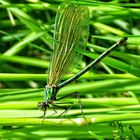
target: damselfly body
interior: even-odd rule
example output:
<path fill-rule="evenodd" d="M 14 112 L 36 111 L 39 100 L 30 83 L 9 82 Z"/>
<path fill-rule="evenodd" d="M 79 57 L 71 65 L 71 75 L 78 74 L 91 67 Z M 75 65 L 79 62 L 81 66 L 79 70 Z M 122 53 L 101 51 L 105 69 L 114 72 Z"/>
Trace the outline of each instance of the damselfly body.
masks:
<path fill-rule="evenodd" d="M 54 40 L 53 44 L 54 50 L 52 57 L 48 75 L 48 79 L 47 84 L 45 88 L 45 99 L 43 102 L 39 102 L 38 105 L 39 108 L 44 111 L 43 117 L 46 113 L 46 109 L 51 107 L 49 106 L 60 107 L 53 102 L 64 98 L 68 96 L 66 96 L 59 98 L 56 97 L 59 90 L 61 88 L 67 85 L 78 78 L 90 69 L 96 64 L 99 62 L 107 55 L 116 48 L 122 45 L 126 42 L 127 38 L 125 37 L 123 38 L 111 47 L 104 52 L 97 58 L 94 60 L 82 70 L 68 80 L 61 82 L 62 79 L 64 75 L 71 71 L 73 67 L 79 60 L 81 56 L 81 53 L 79 53 L 79 50 L 84 50 L 85 46 L 86 46 L 89 34 L 89 11 L 88 7 L 81 5 L 77 3 L 69 2 L 64 2 L 59 6 L 58 11 L 56 17 L 54 31 Z"/>

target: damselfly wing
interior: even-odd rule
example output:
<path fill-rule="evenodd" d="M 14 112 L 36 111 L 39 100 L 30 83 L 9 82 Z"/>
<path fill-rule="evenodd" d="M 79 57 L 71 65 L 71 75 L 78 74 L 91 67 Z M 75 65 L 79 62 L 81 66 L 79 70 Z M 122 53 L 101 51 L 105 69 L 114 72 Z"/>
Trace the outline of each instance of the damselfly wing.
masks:
<path fill-rule="evenodd" d="M 56 17 L 54 32 L 54 38 L 53 47 L 54 49 L 51 61 L 51 63 L 49 71 L 48 82 L 47 82 L 49 86 L 56 85 L 60 82 L 64 75 L 70 73 L 74 65 L 78 62 L 81 56 L 81 53 L 80 55 L 79 50 L 84 50 L 84 49 L 86 46 L 87 41 L 89 34 L 89 11 L 87 7 L 82 5 L 77 4 L 79 3 L 66 2 L 64 3 L 62 3 L 58 9 L 58 11 Z"/>

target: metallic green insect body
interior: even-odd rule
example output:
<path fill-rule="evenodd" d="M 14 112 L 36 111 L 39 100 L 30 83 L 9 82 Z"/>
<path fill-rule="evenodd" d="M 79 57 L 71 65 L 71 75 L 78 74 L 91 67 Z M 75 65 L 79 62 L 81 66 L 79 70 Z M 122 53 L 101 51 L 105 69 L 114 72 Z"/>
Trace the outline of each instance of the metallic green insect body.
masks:
<path fill-rule="evenodd" d="M 67 97 L 67 95 L 58 99 L 56 98 L 57 92 L 58 94 L 59 89 L 65 86 L 73 81 L 78 78 L 86 72 L 92 67 L 100 61 L 113 50 L 126 42 L 127 38 L 122 39 L 107 50 L 103 53 L 96 59 L 94 60 L 82 70 L 78 73 L 69 79 L 63 82 L 61 82 L 63 76 L 71 71 L 73 67 L 79 60 L 81 56 L 81 53 L 79 53 L 79 50 L 84 50 L 87 43 L 87 41 L 89 34 L 89 11 L 88 7 L 71 2 L 64 2 L 59 6 L 58 11 L 56 17 L 54 31 L 54 40 L 53 45 L 54 49 L 50 65 L 47 84 L 45 88 L 45 99 L 43 102 L 39 102 L 38 104 L 39 108 L 43 110 L 44 112 L 43 117 L 46 113 L 46 109 L 50 107 L 50 105 L 55 106 L 53 107 L 58 107 L 63 108 L 53 103 L 55 102 L 54 101 Z"/>

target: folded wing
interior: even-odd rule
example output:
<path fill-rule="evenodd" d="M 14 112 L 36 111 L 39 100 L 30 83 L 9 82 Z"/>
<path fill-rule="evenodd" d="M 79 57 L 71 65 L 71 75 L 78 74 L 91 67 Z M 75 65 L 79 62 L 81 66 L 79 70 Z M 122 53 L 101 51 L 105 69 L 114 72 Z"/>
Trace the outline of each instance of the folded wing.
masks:
<path fill-rule="evenodd" d="M 56 85 L 60 82 L 64 75 L 70 72 L 75 64 L 78 62 L 82 54 L 79 53 L 79 50 L 84 50 L 84 49 L 86 46 L 87 41 L 89 34 L 89 11 L 87 7 L 82 5 L 77 4 L 79 3 L 66 2 L 64 3 L 62 3 L 59 8 L 56 16 L 54 32 L 54 40 L 53 45 L 54 49 L 51 62 L 50 65 L 48 80 L 48 85 L 53 86 L 51 85 Z"/>

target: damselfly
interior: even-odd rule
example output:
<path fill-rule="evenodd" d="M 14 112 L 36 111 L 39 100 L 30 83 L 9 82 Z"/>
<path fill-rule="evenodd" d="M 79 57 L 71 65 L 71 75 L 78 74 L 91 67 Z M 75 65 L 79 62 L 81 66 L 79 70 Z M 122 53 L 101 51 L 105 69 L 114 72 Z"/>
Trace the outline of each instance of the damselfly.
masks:
<path fill-rule="evenodd" d="M 99 62 L 107 55 L 116 48 L 122 45 L 126 42 L 127 38 L 128 37 L 125 37 L 120 40 L 115 44 L 104 52 L 97 58 L 94 60 L 82 70 L 75 75 L 69 79 L 63 82 L 61 82 L 62 79 L 64 75 L 68 73 L 69 70 L 76 64 L 79 59 L 81 55 L 78 51 L 83 50 L 86 45 L 89 34 L 89 11 L 88 7 L 81 5 L 77 3 L 69 2 L 65 2 L 60 5 L 60 6 L 57 13 L 55 22 L 54 35 L 54 40 L 53 44 L 54 50 L 52 57 L 51 64 L 49 70 L 48 79 L 47 84 L 45 88 L 45 99 L 43 102 L 39 102 L 38 105 L 39 108 L 44 111 L 43 117 L 46 113 L 46 109 L 51 107 L 49 106 L 60 107 L 54 103 L 54 102 L 69 96 L 70 94 L 67 95 L 63 97 L 57 99 L 56 96 L 60 88 L 61 88 L 67 85 L 78 78 L 90 69 L 96 64 Z"/>

